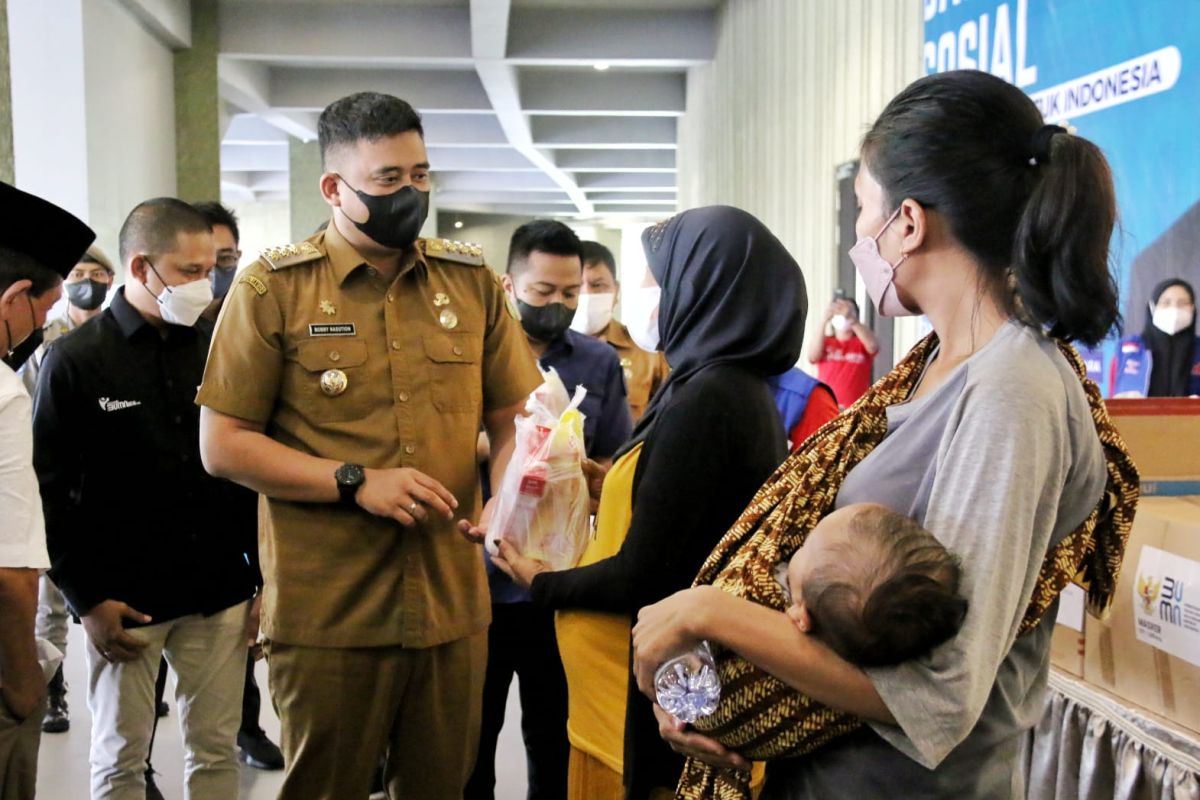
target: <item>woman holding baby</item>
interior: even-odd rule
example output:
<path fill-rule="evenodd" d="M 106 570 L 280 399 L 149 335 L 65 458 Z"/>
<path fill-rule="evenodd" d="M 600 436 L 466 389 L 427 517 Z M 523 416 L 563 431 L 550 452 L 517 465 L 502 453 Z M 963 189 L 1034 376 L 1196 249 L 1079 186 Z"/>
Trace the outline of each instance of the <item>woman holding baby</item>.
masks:
<path fill-rule="evenodd" d="M 1023 798 L 1020 739 L 1042 714 L 1058 590 L 1078 572 L 1089 584 L 1090 600 L 1101 606 L 1110 598 L 1136 496 L 1136 474 L 1082 370 L 1059 340 L 1097 343 L 1118 320 L 1116 288 L 1107 266 L 1116 208 L 1111 173 L 1098 147 L 1062 128 L 1045 124 L 1035 104 L 1020 90 L 983 72 L 959 71 L 923 77 L 892 100 L 864 138 L 855 190 L 860 206 L 853 260 L 880 315 L 927 315 L 935 331 L 856 405 L 816 435 L 768 481 L 702 568 L 697 584 L 641 611 L 633 634 L 638 682 L 649 693 L 657 664 L 705 639 L 728 655 L 721 674 L 762 675 L 777 707 L 811 712 L 813 723 L 787 741 L 789 758 L 769 763 L 764 798 Z M 776 582 L 761 578 L 799 549 L 816 523 L 834 510 L 865 503 L 882 505 L 921 524 L 959 559 L 966 615 L 957 634 L 927 655 L 890 666 L 854 665 L 799 626 Z M 701 732 L 689 730 L 657 708 L 663 737 L 690 760 L 680 789 L 685 797 L 711 796 L 723 785 L 736 788 L 747 758 Z"/>

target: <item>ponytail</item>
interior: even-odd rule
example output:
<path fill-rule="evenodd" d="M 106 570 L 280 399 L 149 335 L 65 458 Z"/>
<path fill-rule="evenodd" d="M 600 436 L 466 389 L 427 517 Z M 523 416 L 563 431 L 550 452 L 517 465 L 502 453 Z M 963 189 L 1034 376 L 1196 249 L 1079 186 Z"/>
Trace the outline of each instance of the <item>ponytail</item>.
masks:
<path fill-rule="evenodd" d="M 1033 139 L 1046 138 L 1045 148 L 1035 146 L 1031 166 L 1040 173 L 1019 220 L 1014 241 L 1011 266 L 1021 310 L 1030 321 L 1047 328 L 1052 336 L 1094 345 L 1108 335 L 1119 322 L 1117 287 L 1109 267 L 1109 247 L 1116 219 L 1116 204 L 1110 168 L 1099 148 L 1090 141 L 1049 125 L 1039 130 Z"/>
<path fill-rule="evenodd" d="M 944 216 L 956 240 L 976 258 L 986 284 L 1012 315 L 1064 339 L 1094 344 L 1105 338 L 1119 322 L 1116 284 L 1109 270 L 1109 246 L 1115 223 L 1115 198 L 1110 169 L 1098 147 L 1058 127 L 1046 125 L 1035 103 L 1020 89 L 984 71 L 960 70 L 926 76 L 912 83 L 890 102 L 863 139 L 862 154 L 865 165 L 882 187 L 891 208 L 908 197 Z"/>

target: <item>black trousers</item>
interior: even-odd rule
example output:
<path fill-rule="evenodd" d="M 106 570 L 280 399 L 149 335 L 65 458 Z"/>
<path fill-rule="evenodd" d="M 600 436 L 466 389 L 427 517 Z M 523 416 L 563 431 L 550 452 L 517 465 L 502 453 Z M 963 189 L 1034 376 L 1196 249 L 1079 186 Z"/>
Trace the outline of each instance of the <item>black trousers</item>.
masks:
<path fill-rule="evenodd" d="M 481 732 L 476 765 L 464 793 L 464 800 L 490 800 L 494 797 L 496 745 L 503 724 L 509 689 L 513 675 L 517 675 L 522 712 L 521 726 L 528 767 L 528 800 L 563 800 L 566 796 L 569 745 L 566 731 L 567 709 L 567 687 L 554 631 L 554 613 L 527 603 L 493 604 L 493 619 L 488 638 L 488 661 L 484 689 Z"/>

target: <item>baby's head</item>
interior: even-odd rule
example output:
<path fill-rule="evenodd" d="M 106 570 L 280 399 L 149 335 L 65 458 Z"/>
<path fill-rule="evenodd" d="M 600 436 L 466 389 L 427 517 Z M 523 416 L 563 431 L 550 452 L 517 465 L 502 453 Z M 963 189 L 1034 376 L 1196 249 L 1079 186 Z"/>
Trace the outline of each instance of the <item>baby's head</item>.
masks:
<path fill-rule="evenodd" d="M 788 565 L 788 583 L 794 604 L 789 613 L 797 623 L 849 662 L 865 667 L 895 664 L 920 656 L 957 634 L 967 611 L 967 601 L 959 595 L 960 563 L 933 535 L 906 516 L 874 504 L 854 504 L 831 513 L 816 526 Z"/>

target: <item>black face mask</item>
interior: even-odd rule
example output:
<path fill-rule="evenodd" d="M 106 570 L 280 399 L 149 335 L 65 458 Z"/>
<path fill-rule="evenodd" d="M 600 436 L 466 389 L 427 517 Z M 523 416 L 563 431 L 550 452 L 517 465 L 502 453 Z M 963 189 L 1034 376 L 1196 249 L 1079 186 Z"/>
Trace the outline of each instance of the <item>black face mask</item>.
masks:
<path fill-rule="evenodd" d="M 42 327 L 37 327 L 22 341 L 14 346 L 10 322 L 6 319 L 4 323 L 6 335 L 10 349 L 2 358 L 3 362 L 16 372 L 36 350 L 43 340 L 44 334 Z M 26 294 L 31 320 L 37 320 L 33 308 L 32 301 Z"/>
<path fill-rule="evenodd" d="M 84 281 L 66 284 L 65 288 L 70 304 L 84 311 L 90 311 L 99 308 L 105 299 L 110 284 L 89 279 Z"/>
<path fill-rule="evenodd" d="M 210 278 L 212 287 L 212 291 L 214 298 L 222 298 L 227 294 L 232 284 L 233 279 L 237 269 L 236 267 L 214 267 Z"/>
<path fill-rule="evenodd" d="M 517 304 L 523 328 L 528 335 L 541 342 L 551 342 L 563 334 L 569 327 L 577 311 L 560 302 L 550 303 L 540 306 L 533 306 L 518 299 Z"/>
<path fill-rule="evenodd" d="M 365 222 L 353 222 L 361 231 L 377 243 L 388 248 L 403 250 L 413 246 L 427 217 L 429 202 L 429 193 L 408 185 L 388 195 L 371 195 L 355 189 L 342 178 L 342 182 L 353 191 L 367 209 L 369 216 Z"/>
<path fill-rule="evenodd" d="M 42 329 L 38 328 L 10 353 L 4 356 L 2 360 L 14 371 L 18 370 L 33 354 L 42 343 L 44 334 Z"/>

